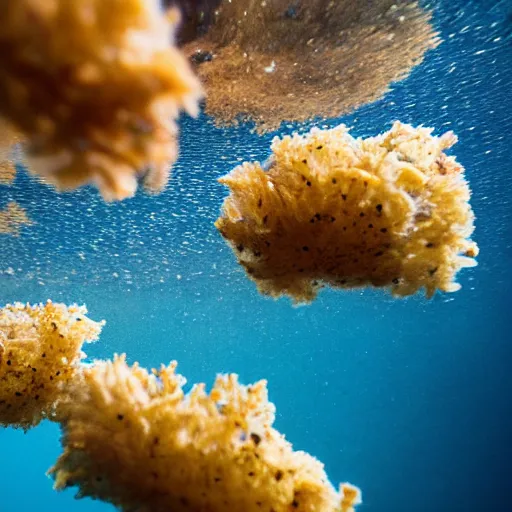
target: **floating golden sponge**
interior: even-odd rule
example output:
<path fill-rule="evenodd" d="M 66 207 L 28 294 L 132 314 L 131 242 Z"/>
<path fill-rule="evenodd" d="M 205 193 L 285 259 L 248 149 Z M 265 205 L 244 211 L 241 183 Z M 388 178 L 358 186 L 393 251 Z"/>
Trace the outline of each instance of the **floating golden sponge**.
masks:
<path fill-rule="evenodd" d="M 184 50 L 192 59 L 207 91 L 206 113 L 211 114 L 219 124 L 234 124 L 240 119 L 253 120 L 260 131 L 277 129 L 282 121 L 302 121 L 316 117 L 338 117 L 363 104 L 377 100 L 388 91 L 391 82 L 402 79 L 421 62 L 426 51 L 438 45 L 439 40 L 431 24 L 432 13 L 420 7 L 416 1 L 379 0 L 370 2 L 362 0 L 265 0 L 223 0 L 208 23 L 209 27 L 205 35 L 185 45 Z"/>
<path fill-rule="evenodd" d="M 83 307 L 73 306 L 67 307 L 61 304 L 55 304 L 50 301 L 43 305 L 15 304 L 6 306 L 0 309 L 0 425 L 19 427 L 26 429 L 39 423 L 43 418 L 52 416 L 56 402 L 65 395 L 64 384 L 68 384 L 76 375 L 80 368 L 79 363 L 85 355 L 81 350 L 83 343 L 97 338 L 103 324 L 94 322 L 86 317 L 87 310 Z"/>
<path fill-rule="evenodd" d="M 360 490 L 348 484 L 342 485 L 339 493 L 330 485 L 321 463 L 304 452 L 294 452 L 290 444 L 272 426 L 274 419 L 274 406 L 268 401 L 266 383 L 262 381 L 247 387 L 239 384 L 236 375 L 219 376 L 209 394 L 205 392 L 204 385 L 198 385 L 186 396 L 182 389 L 185 380 L 175 373 L 175 362 L 151 374 L 136 365 L 129 367 L 123 357 L 116 357 L 113 362 L 98 362 L 86 369 L 72 385 L 69 395 L 59 407 L 59 420 L 62 424 L 64 452 L 51 472 L 55 478 L 57 489 L 79 486 L 79 496 L 88 496 L 110 502 L 122 510 L 161 512 L 175 511 L 244 512 L 274 511 L 349 512 L 360 502 Z"/>
<path fill-rule="evenodd" d="M 432 129 L 418 128 L 396 122 L 391 130 L 379 136 L 366 139 L 353 139 L 344 125 L 328 130 L 313 129 L 305 136 L 275 138 L 272 145 L 273 154 L 267 171 L 258 163 L 244 163 L 219 181 L 230 188 L 231 193 L 224 203 L 223 212 L 215 225 L 235 250 L 240 263 L 262 293 L 277 297 L 286 293 L 297 302 L 313 301 L 321 285 L 346 288 L 366 286 L 390 287 L 394 295 L 412 295 L 423 287 L 430 298 L 437 290 L 452 292 L 461 288 L 454 280 L 457 270 L 476 265 L 477 245 L 468 239 L 474 230 L 469 187 L 465 180 L 462 166 L 443 152 L 458 140 L 451 131 L 439 137 L 431 135 Z"/>
<path fill-rule="evenodd" d="M 28 216 L 25 209 L 20 206 L 16 202 L 12 201 L 7 204 L 5 208 L 0 209 L 0 235 L 7 234 L 15 236 L 19 236 L 21 227 L 25 225 L 31 225 L 33 223 Z"/>
<path fill-rule="evenodd" d="M 29 170 L 41 176 L 61 189 L 71 189 L 90 182 L 96 184 L 106 200 L 117 200 L 133 195 L 137 187 L 137 176 L 146 171 L 146 186 L 158 192 L 167 182 L 170 167 L 177 155 L 177 127 L 175 121 L 182 109 L 195 116 L 202 89 L 186 58 L 173 44 L 178 17 L 174 9 L 169 17 L 162 11 L 158 0 L 5 0 L 0 3 L 0 42 L 3 52 L 0 68 L 0 113 L 25 139 Z"/>

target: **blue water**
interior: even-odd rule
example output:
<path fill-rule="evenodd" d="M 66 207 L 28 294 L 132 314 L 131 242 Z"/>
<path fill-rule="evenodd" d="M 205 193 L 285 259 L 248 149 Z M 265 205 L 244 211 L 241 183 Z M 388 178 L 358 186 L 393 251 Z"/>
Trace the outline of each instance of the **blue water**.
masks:
<path fill-rule="evenodd" d="M 86 303 L 92 318 L 108 320 L 100 342 L 86 347 L 89 357 L 111 357 L 114 352 L 128 352 L 129 360 L 150 366 L 176 359 L 189 382 L 204 381 L 211 384 L 217 372 L 237 372 L 246 384 L 264 377 L 269 380 L 270 397 L 278 409 L 276 425 L 298 449 L 309 451 L 323 461 L 333 483 L 347 480 L 363 488 L 363 512 L 458 511 L 511 511 L 510 486 L 512 450 L 512 336 L 510 326 L 512 279 L 512 183 L 510 157 L 512 130 L 512 2 L 456 2 L 445 0 L 436 9 L 435 23 L 444 41 L 414 72 L 381 100 L 342 119 L 360 136 L 374 135 L 388 129 L 393 119 L 436 127 L 437 131 L 455 130 L 460 140 L 452 151 L 465 166 L 473 192 L 472 204 L 477 217 L 475 238 L 480 246 L 479 267 L 461 272 L 462 291 L 452 295 L 437 295 L 431 302 L 419 297 L 395 301 L 382 291 L 326 292 L 310 307 L 292 308 L 286 298 L 276 302 L 259 296 L 212 225 L 226 191 L 214 181 L 242 160 L 266 158 L 272 134 L 260 138 L 247 128 L 218 130 L 204 118 L 182 122 L 182 154 L 167 192 L 157 197 L 139 196 L 119 204 L 105 205 L 92 188 L 61 196 L 20 173 L 13 187 L 0 187 L 0 205 L 16 199 L 38 224 L 25 228 L 20 238 L 0 237 L 0 302 L 47 300 Z M 71 510 L 87 512 L 114 510 L 110 506 L 88 500 L 74 501 L 73 492 L 55 493 L 45 474 L 60 452 L 58 427 L 46 423 L 28 433 L 0 430 L 0 512 Z"/>

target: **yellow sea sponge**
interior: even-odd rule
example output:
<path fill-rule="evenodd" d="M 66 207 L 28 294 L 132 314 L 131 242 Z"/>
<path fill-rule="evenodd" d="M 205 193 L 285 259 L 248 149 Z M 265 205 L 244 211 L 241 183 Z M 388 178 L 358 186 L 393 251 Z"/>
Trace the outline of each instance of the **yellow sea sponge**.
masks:
<path fill-rule="evenodd" d="M 230 188 L 231 193 L 224 202 L 222 215 L 215 224 L 234 249 L 241 264 L 263 293 L 276 297 L 287 294 L 297 302 L 311 302 L 322 284 L 345 288 L 367 286 L 390 287 L 394 295 L 411 295 L 424 288 L 429 298 L 438 290 L 453 292 L 461 287 L 453 281 L 458 269 L 476 265 L 477 245 L 468 239 L 472 233 L 474 216 L 469 203 L 470 193 L 461 165 L 443 151 L 457 141 L 451 131 L 439 137 L 433 136 L 430 129 L 418 128 L 396 122 L 391 130 L 380 136 L 355 140 L 344 125 L 328 130 L 313 129 L 308 135 L 274 138 L 268 171 L 258 163 L 245 163 L 220 180 Z"/>
<path fill-rule="evenodd" d="M 79 363 L 86 355 L 80 350 L 83 344 L 97 339 L 103 323 L 95 322 L 86 317 L 87 310 L 83 307 L 55 304 L 49 301 L 45 304 L 33 305 L 17 303 L 0 308 L 0 425 L 19 427 L 26 429 L 39 423 L 43 418 L 52 416 L 56 402 L 66 394 L 63 386 L 75 378 L 80 368 Z"/>
<path fill-rule="evenodd" d="M 202 89 L 186 58 L 173 44 L 178 17 L 174 9 L 168 16 L 162 9 L 158 0 L 5 0 L 0 3 L 0 42 L 3 52 L 0 68 L 0 113 L 25 139 L 29 170 L 41 176 L 61 189 L 71 189 L 87 183 L 95 183 L 106 200 L 117 200 L 133 195 L 137 187 L 137 176 L 145 172 L 147 188 L 158 191 L 166 184 L 171 165 L 177 157 L 177 128 L 175 120 L 183 108 L 192 115 L 197 114 Z"/>
<path fill-rule="evenodd" d="M 73 384 L 69 395 L 59 407 L 59 420 L 62 424 L 64 452 L 50 473 L 55 477 L 57 489 L 79 486 L 79 496 L 98 498 L 116 505 L 120 510 L 146 512 L 190 511 L 201 512 L 254 512 L 268 511 L 349 512 L 361 501 L 358 489 L 348 484 L 342 485 L 339 493 L 330 485 L 321 463 L 304 452 L 294 452 L 291 445 L 272 427 L 275 407 L 268 401 L 266 383 L 262 381 L 248 387 L 240 385 L 235 375 L 219 376 L 208 395 L 201 383 L 185 396 L 182 387 L 185 380 L 175 373 L 176 363 L 149 373 L 136 365 L 129 367 L 122 355 L 111 362 L 98 362 L 86 369 Z"/>
<path fill-rule="evenodd" d="M 13 201 L 8 203 L 4 209 L 0 210 L 0 235 L 7 234 L 15 236 L 19 236 L 21 227 L 24 225 L 31 225 L 33 223 L 28 216 L 25 209 L 18 205 L 16 202 Z"/>
<path fill-rule="evenodd" d="M 338 117 L 361 105 L 378 99 L 388 91 L 391 82 L 402 79 L 421 62 L 426 51 L 437 46 L 440 41 L 431 24 L 432 12 L 423 8 L 415 1 L 378 0 L 370 2 L 362 0 L 222 0 L 222 2 L 205 2 L 209 7 L 202 10 L 207 17 L 199 35 L 185 45 L 184 50 L 191 58 L 206 89 L 206 113 L 211 114 L 219 124 L 232 124 L 241 119 L 253 120 L 260 131 L 277 129 L 282 121 L 302 121 L 316 117 Z"/>

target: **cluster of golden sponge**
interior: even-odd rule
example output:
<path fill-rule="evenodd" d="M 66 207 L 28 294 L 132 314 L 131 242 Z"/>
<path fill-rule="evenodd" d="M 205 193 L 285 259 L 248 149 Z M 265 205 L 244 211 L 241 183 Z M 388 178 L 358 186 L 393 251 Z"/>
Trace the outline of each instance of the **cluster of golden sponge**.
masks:
<path fill-rule="evenodd" d="M 12 183 L 16 174 L 12 146 L 21 142 L 28 170 L 63 190 L 94 183 L 106 201 L 133 196 L 141 179 L 148 191 L 162 191 L 178 153 L 178 117 L 183 110 L 195 116 L 204 91 L 186 56 L 190 56 L 211 95 L 207 108 L 222 122 L 233 123 L 242 115 L 265 129 L 277 128 L 283 119 L 305 120 L 330 109 L 339 114 L 382 95 L 390 81 L 405 75 L 438 40 L 426 12 L 412 2 L 399 6 L 382 2 L 382 13 L 368 12 L 380 23 L 368 33 L 364 25 L 366 6 L 352 7 L 346 2 L 311 2 L 298 13 L 282 10 L 283 2 L 222 2 L 210 33 L 180 50 L 174 41 L 180 20 L 177 9 L 163 10 L 158 0 L 5 0 L 0 3 L 0 43 L 3 48 L 0 79 L 0 186 Z M 209 393 L 201 383 L 185 394 L 185 379 L 176 373 L 176 362 L 152 371 L 127 363 L 125 355 L 87 364 L 81 346 L 98 338 L 103 324 L 88 319 L 86 308 L 49 303 L 36 305 L 14 304 L 0 308 L 0 426 L 28 429 L 47 419 L 60 424 L 64 451 L 51 471 L 57 489 L 78 486 L 79 496 L 101 499 L 125 511 L 352 512 L 361 501 L 360 490 L 346 482 L 336 491 L 318 459 L 297 450 L 273 427 L 275 407 L 268 399 L 265 380 L 246 387 L 233 375 L 219 375 Z M 259 290 L 273 297 L 288 295 L 296 303 L 313 301 L 321 287 L 350 288 L 369 286 L 389 288 L 394 295 L 410 295 L 424 289 L 429 298 L 438 290 L 450 293 L 461 288 L 454 279 L 460 268 L 474 266 L 479 247 L 471 240 L 474 218 L 463 167 L 445 151 L 457 141 L 453 132 L 434 137 L 432 130 L 396 122 L 387 133 L 364 139 L 352 137 L 345 126 L 274 139 L 271 158 L 264 164 L 244 163 L 220 180 L 231 189 L 216 225 Z M 23 208 L 11 201 L 0 213 L 0 234 L 19 234 L 22 225 L 31 223 Z M 377 58 L 362 77 L 359 64 L 371 49 Z M 382 74 L 383 64 L 396 50 L 401 57 Z M 332 68 L 344 69 L 344 81 Z M 270 28 L 261 39 L 261 27 Z M 268 95 L 272 83 L 277 95 Z"/>
<path fill-rule="evenodd" d="M 360 501 L 360 490 L 349 484 L 342 484 L 338 491 L 331 485 L 320 462 L 304 452 L 294 451 L 290 443 L 273 427 L 275 407 L 268 399 L 265 380 L 246 387 L 239 383 L 236 375 L 219 375 L 208 394 L 203 384 L 198 384 L 186 395 L 183 390 L 185 379 L 176 373 L 176 362 L 149 372 L 136 364 L 129 366 L 124 356 L 117 356 L 112 360 L 85 364 L 82 343 L 97 340 L 103 324 L 90 320 L 84 307 L 49 303 L 36 305 L 13 304 L 0 309 L 0 425 L 29 428 L 46 418 L 59 423 L 62 427 L 64 452 L 50 471 L 57 489 L 77 486 L 81 497 L 93 497 L 113 504 L 121 510 L 145 510 L 153 512 L 182 511 L 255 511 L 351 512 Z"/>

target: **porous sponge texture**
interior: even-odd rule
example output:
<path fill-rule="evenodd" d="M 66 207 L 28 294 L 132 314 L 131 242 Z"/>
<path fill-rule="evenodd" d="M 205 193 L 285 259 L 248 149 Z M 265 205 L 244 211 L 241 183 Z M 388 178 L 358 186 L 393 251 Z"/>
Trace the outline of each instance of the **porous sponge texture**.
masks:
<path fill-rule="evenodd" d="M 263 293 L 276 297 L 287 294 L 297 303 L 313 301 L 320 286 L 349 288 L 366 286 L 389 287 L 394 295 L 407 296 L 424 289 L 429 298 L 438 290 L 451 293 L 461 287 L 454 281 L 458 269 L 476 265 L 477 245 L 469 239 L 474 229 L 474 215 L 470 205 L 470 190 L 461 165 L 444 151 L 458 140 L 451 131 L 439 137 L 432 135 L 432 130 L 396 122 L 389 131 L 376 137 L 354 139 L 343 125 L 327 130 L 313 129 L 305 136 L 294 135 L 274 139 L 271 158 L 267 166 L 256 163 L 244 163 L 219 181 L 231 189 L 215 225 L 233 248 L 241 264 Z"/>
<path fill-rule="evenodd" d="M 79 495 L 102 499 L 125 511 L 136 510 L 141 512 L 202 511 L 287 512 L 291 510 L 314 512 L 349 512 L 360 500 L 359 489 L 344 483 L 338 493 L 330 484 L 320 462 L 304 452 L 295 452 L 282 434 L 273 429 L 274 407 L 268 400 L 265 380 L 250 386 L 240 385 L 235 375 L 219 376 L 210 392 L 206 393 L 204 385 L 196 385 L 188 395 L 183 392 L 184 379 L 175 373 L 176 363 L 150 373 L 136 365 L 130 367 L 122 355 L 113 361 L 99 362 L 84 370 L 59 409 L 63 432 L 64 452 L 51 472 L 55 476 L 57 488 L 79 486 Z"/>
<path fill-rule="evenodd" d="M 104 323 L 95 322 L 86 317 L 86 307 L 70 306 L 49 302 L 45 304 L 30 305 L 18 303 L 6 306 L 0 309 L 0 426 L 20 427 L 26 429 L 36 425 L 44 418 L 54 416 L 56 404 L 66 395 L 66 386 L 74 379 L 81 370 L 80 362 L 85 356 L 81 349 L 84 343 L 96 340 Z"/>

